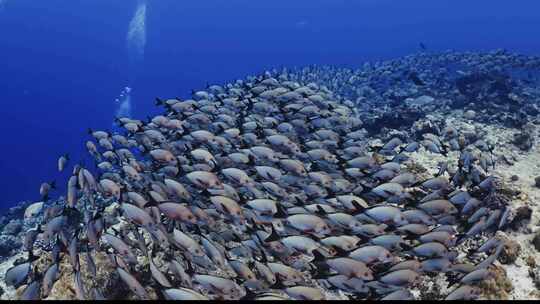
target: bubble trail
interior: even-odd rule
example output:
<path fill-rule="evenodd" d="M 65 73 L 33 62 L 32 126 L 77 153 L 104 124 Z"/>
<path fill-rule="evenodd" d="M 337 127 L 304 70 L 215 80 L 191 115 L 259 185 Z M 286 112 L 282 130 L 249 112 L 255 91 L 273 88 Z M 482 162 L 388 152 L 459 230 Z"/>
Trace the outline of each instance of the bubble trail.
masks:
<path fill-rule="evenodd" d="M 139 0 L 136 7 L 135 12 L 129 24 L 126 39 L 127 54 L 129 59 L 129 85 L 132 85 L 135 81 L 140 66 L 144 60 L 144 56 L 146 44 L 146 0 Z M 117 104 L 116 117 L 131 117 L 132 111 L 131 87 L 127 86 L 122 91 L 119 97 L 115 101 Z"/>
<path fill-rule="evenodd" d="M 146 43 L 146 1 L 143 0 L 138 3 L 135 13 L 131 21 L 130 21 L 126 39 L 127 45 L 128 55 L 130 60 L 130 64 L 136 66 L 144 60 L 144 56 Z"/>

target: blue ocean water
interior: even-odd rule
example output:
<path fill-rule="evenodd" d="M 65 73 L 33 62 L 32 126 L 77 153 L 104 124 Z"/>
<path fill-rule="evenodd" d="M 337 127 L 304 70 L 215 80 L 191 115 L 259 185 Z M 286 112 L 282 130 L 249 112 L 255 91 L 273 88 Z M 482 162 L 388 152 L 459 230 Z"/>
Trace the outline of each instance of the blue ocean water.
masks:
<path fill-rule="evenodd" d="M 68 172 L 58 175 L 56 161 L 61 154 L 69 153 L 74 161 L 86 159 L 86 165 L 92 165 L 84 149 L 87 128 L 109 129 L 119 104 L 114 101 L 125 86 L 132 87 L 132 113 L 134 117 L 143 118 L 158 111 L 153 104 L 154 97 L 188 97 L 192 89 L 203 88 L 207 83 L 223 83 L 274 67 L 325 64 L 355 67 L 368 60 L 393 58 L 419 51 L 419 42 L 423 42 L 429 51 L 458 50 L 487 50 L 502 48 L 526 54 L 539 54 L 540 1 L 524 0 L 515 3 L 499 0 L 413 0 L 407 1 L 373 0 L 283 0 L 265 1 L 243 0 L 199 0 L 195 1 L 159 0 L 0 0 L 0 130 L 2 134 L 0 156 L 0 207 L 6 208 L 22 200 L 39 200 L 39 183 L 51 180 L 65 181 Z M 126 41 L 129 25 L 137 7 L 146 4 L 146 42 L 143 59 L 136 62 L 130 61 Z"/>

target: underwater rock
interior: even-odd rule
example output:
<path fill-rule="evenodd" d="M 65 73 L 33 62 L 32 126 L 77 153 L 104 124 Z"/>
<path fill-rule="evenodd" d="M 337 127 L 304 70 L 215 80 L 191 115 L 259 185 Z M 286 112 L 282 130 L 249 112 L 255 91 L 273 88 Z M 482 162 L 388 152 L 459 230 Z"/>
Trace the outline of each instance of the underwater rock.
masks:
<path fill-rule="evenodd" d="M 443 274 L 438 274 L 434 276 L 422 278 L 422 279 L 418 285 L 419 294 L 419 298 L 423 300 L 432 300 L 434 301 L 439 300 L 443 300 L 446 296 L 447 290 L 445 290 L 447 283 L 445 278 Z"/>
<path fill-rule="evenodd" d="M 536 131 L 536 127 L 533 124 L 529 123 L 527 123 L 520 132 L 514 134 L 513 143 L 520 149 L 526 151 L 530 150 L 534 144 L 534 136 Z"/>
<path fill-rule="evenodd" d="M 533 245 L 536 250 L 540 252 L 540 231 L 538 232 L 537 232 L 531 242 L 532 242 Z"/>
<path fill-rule="evenodd" d="M 513 143 L 520 149 L 526 151 L 530 149 L 533 145 L 533 139 L 530 135 L 526 133 L 521 132 L 519 133 L 515 133 L 514 136 Z"/>
<path fill-rule="evenodd" d="M 540 188 L 540 176 L 539 176 L 535 178 L 535 186 L 538 188 Z"/>
<path fill-rule="evenodd" d="M 540 267 L 531 267 L 528 272 L 530 277 L 531 277 L 534 284 L 536 288 L 540 290 Z"/>
<path fill-rule="evenodd" d="M 363 127 L 367 130 L 369 135 L 372 135 L 376 133 L 379 133 L 382 128 L 387 128 L 396 129 L 407 128 L 426 114 L 423 111 L 419 109 L 401 106 L 393 109 L 389 109 L 381 113 L 376 116 L 368 117 L 364 117 L 360 118 L 364 121 Z"/>
<path fill-rule="evenodd" d="M 409 107 L 413 107 L 424 108 L 435 101 L 435 98 L 426 95 L 422 95 L 422 96 L 415 98 L 408 98 L 404 101 L 408 104 Z"/>
<path fill-rule="evenodd" d="M 529 255 L 526 259 L 525 261 L 527 266 L 529 266 L 531 268 L 536 268 L 536 266 L 537 266 L 535 257 L 533 255 Z"/>
<path fill-rule="evenodd" d="M 476 112 L 472 110 L 467 110 L 464 114 L 464 116 L 466 119 L 473 120 L 476 116 Z"/>
<path fill-rule="evenodd" d="M 15 250 L 19 249 L 22 245 L 22 242 L 19 236 L 10 235 L 2 234 L 4 235 L 0 235 L 0 256 L 5 257 L 11 256 Z"/>
<path fill-rule="evenodd" d="M 411 132 L 415 137 L 420 138 L 425 134 L 433 134 L 437 135 L 441 133 L 441 123 L 443 123 L 432 116 L 428 115 L 425 118 L 416 120 L 411 128 Z"/>
<path fill-rule="evenodd" d="M 8 257 L 12 255 L 18 249 L 22 246 L 22 242 L 21 238 L 19 234 L 25 229 L 22 218 L 26 207 L 31 203 L 29 202 L 21 202 L 20 204 L 10 208 L 6 211 L 0 219 L 0 259 Z"/>
<path fill-rule="evenodd" d="M 481 98 L 490 95 L 490 97 L 495 97 L 490 101 L 494 101 L 493 99 L 499 99 L 507 97 L 512 89 L 512 84 L 508 75 L 494 72 L 493 73 L 487 72 L 473 72 L 456 79 L 456 86 L 459 92 L 470 100 L 483 101 Z"/>
<path fill-rule="evenodd" d="M 520 227 L 529 222 L 532 216 L 532 209 L 528 206 L 519 206 L 515 211 L 515 213 L 512 220 L 509 224 L 509 227 L 514 230 L 516 230 Z"/>
<path fill-rule="evenodd" d="M 80 255 L 81 271 L 81 276 L 84 283 L 84 289 L 89 298 L 93 297 L 93 290 L 96 289 L 102 294 L 110 299 L 132 299 L 128 289 L 123 286 L 115 276 L 115 270 L 110 261 L 104 253 L 100 252 L 96 252 L 92 255 L 97 272 L 95 277 L 88 267 L 86 253 Z M 64 274 L 55 282 L 51 291 L 46 300 L 75 300 L 77 297 L 75 292 L 73 268 L 68 261 L 63 261 L 60 265 L 60 273 Z M 43 269 L 45 269 L 50 261 L 49 259 L 44 259 L 43 263 Z"/>
<path fill-rule="evenodd" d="M 536 116 L 536 115 L 540 114 L 540 106 L 538 105 L 538 101 L 537 101 L 533 103 L 527 103 L 523 106 L 522 111 L 532 116 Z"/>
<path fill-rule="evenodd" d="M 25 209 L 33 202 L 27 201 L 23 201 L 10 208 L 3 214 L 2 213 L 2 218 L 9 219 L 7 220 L 18 219 L 22 219 L 24 214 Z"/>
<path fill-rule="evenodd" d="M 20 220 L 13 220 L 8 223 L 8 224 L 4 226 L 2 233 L 5 234 L 14 235 L 18 234 L 21 230 L 23 225 L 22 224 Z"/>
<path fill-rule="evenodd" d="M 24 211 L 29 203 L 28 202 L 24 202 L 22 203 L 10 208 L 6 214 L 6 216 L 8 216 L 12 218 L 21 218 L 24 213 Z"/>
<path fill-rule="evenodd" d="M 507 236 L 506 234 L 500 231 L 495 235 L 502 241 L 504 245 L 500 255 L 498 259 L 502 264 L 511 264 L 515 262 L 521 252 L 521 248 L 520 244 L 516 241 Z"/>

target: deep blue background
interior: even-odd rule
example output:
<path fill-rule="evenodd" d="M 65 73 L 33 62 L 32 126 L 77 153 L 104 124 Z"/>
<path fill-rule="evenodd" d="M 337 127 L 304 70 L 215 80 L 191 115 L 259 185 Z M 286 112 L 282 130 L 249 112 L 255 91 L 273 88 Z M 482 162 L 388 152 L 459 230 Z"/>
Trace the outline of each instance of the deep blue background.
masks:
<path fill-rule="evenodd" d="M 41 181 L 54 179 L 63 184 L 67 180 L 56 173 L 56 159 L 67 151 L 76 159 L 81 158 L 87 128 L 110 128 L 115 108 L 114 100 L 125 85 L 133 86 L 134 116 L 143 118 L 157 110 L 152 106 L 154 97 L 187 96 L 191 89 L 201 88 L 208 82 L 223 83 L 276 66 L 300 66 L 310 64 L 329 64 L 355 67 L 366 60 L 391 58 L 417 51 L 419 41 L 423 41 L 430 50 L 485 50 L 503 48 L 528 54 L 537 54 L 540 49 L 540 0 L 523 0 L 516 2 L 497 0 L 273 0 L 147 0 L 147 44 L 145 60 L 136 75 L 130 75 L 125 38 L 129 23 L 138 0 L 5 0 L 5 6 L 0 13 L 0 208 L 5 208 L 19 201 L 39 199 L 38 189 Z M 135 83 L 127 84 L 130 78 L 136 78 Z"/>

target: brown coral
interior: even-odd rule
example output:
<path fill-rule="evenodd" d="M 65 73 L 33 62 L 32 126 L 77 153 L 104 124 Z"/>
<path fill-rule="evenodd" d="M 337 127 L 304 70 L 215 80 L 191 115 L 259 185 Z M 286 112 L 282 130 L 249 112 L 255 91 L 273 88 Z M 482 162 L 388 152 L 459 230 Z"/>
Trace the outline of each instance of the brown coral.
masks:
<path fill-rule="evenodd" d="M 495 265 L 490 266 L 490 270 L 492 271 L 493 275 L 490 279 L 482 281 L 479 285 L 481 289 L 482 298 L 490 300 L 509 300 L 509 293 L 513 290 L 513 286 L 510 280 L 509 280 L 503 267 Z"/>
<path fill-rule="evenodd" d="M 516 241 L 507 236 L 504 232 L 500 231 L 496 233 L 496 237 L 503 241 L 504 246 L 502 251 L 498 259 L 502 264 L 510 264 L 515 262 L 521 252 L 521 248 L 520 244 Z"/>

